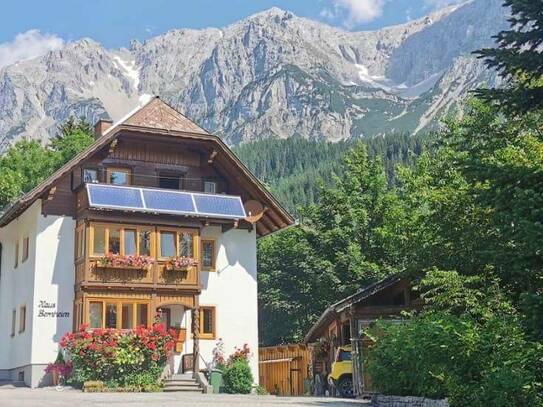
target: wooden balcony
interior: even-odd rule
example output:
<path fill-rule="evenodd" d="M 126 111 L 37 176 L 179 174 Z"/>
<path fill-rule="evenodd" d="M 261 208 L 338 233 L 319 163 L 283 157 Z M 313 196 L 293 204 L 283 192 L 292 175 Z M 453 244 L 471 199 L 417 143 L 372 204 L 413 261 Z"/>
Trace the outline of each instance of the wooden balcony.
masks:
<path fill-rule="evenodd" d="M 104 266 L 100 264 L 100 260 L 95 258 L 89 258 L 88 260 L 77 262 L 75 267 L 76 271 L 76 276 L 75 280 L 76 286 L 100 288 L 108 287 L 115 288 L 126 288 L 131 289 L 135 288 L 164 289 L 180 289 L 199 290 L 199 266 L 190 267 L 183 271 L 179 271 L 167 270 L 164 261 L 158 261 L 153 265 L 147 268 L 119 267 Z"/>

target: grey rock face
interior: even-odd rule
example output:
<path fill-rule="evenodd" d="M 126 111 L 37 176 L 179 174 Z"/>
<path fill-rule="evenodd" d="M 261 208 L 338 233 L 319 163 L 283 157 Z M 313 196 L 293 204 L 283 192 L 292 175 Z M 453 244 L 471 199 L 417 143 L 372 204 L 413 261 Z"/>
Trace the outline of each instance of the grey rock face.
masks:
<path fill-rule="evenodd" d="M 141 43 L 133 42 L 129 49 L 108 50 L 92 40 L 83 39 L 38 58 L 8 66 L 0 70 L 0 150 L 22 136 L 46 140 L 55 132 L 57 124 L 71 115 L 83 116 L 93 123 L 99 117 L 118 119 L 143 101 L 147 95 L 156 94 L 209 130 L 218 133 L 231 145 L 270 136 L 289 137 L 296 134 L 309 138 L 333 140 L 381 134 L 395 130 L 415 132 L 434 126 L 440 115 L 454 108 L 470 89 L 484 83 L 497 85 L 497 78 L 470 55 L 473 50 L 492 44 L 491 36 L 506 26 L 505 13 L 497 0 L 475 0 L 442 10 L 410 23 L 369 32 L 349 32 L 296 16 L 289 12 L 274 8 L 247 18 L 222 29 L 174 30 Z"/>

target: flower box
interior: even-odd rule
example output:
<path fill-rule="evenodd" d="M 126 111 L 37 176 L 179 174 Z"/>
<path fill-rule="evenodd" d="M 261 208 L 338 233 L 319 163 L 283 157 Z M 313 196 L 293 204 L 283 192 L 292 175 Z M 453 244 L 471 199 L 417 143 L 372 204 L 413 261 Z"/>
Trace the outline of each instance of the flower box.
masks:
<path fill-rule="evenodd" d="M 181 256 L 179 257 L 174 257 L 167 260 L 164 265 L 165 270 L 169 271 L 178 272 L 187 272 L 191 268 L 197 265 L 198 263 L 194 258 Z"/>
<path fill-rule="evenodd" d="M 141 271 L 148 271 L 153 264 L 155 263 L 155 259 L 148 256 L 132 255 L 125 256 L 118 254 L 112 254 L 108 253 L 103 257 L 99 259 L 96 264 L 98 268 L 111 269 L 136 270 Z"/>

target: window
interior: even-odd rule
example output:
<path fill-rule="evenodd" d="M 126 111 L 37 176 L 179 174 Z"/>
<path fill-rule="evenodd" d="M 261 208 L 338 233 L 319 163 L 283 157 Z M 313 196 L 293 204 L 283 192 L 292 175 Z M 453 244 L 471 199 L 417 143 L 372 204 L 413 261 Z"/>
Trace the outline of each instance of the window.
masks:
<path fill-rule="evenodd" d="M 106 303 L 106 316 L 105 320 L 106 324 L 105 328 L 117 328 L 117 304 L 113 303 Z"/>
<path fill-rule="evenodd" d="M 201 262 L 203 270 L 210 271 L 215 271 L 215 241 L 211 240 L 202 240 L 202 258 Z"/>
<path fill-rule="evenodd" d="M 217 183 L 213 181 L 204 181 L 204 192 L 207 193 L 216 193 L 217 189 Z"/>
<path fill-rule="evenodd" d="M 177 252 L 176 241 L 176 232 L 160 232 L 160 253 L 161 257 L 172 257 L 176 256 Z"/>
<path fill-rule="evenodd" d="M 15 245 L 15 255 L 14 264 L 14 268 L 16 268 L 18 267 L 19 255 L 19 241 L 17 241 Z"/>
<path fill-rule="evenodd" d="M 85 253 L 85 227 L 84 225 L 80 225 L 76 230 L 76 238 L 75 245 L 76 259 L 79 259 L 83 257 Z"/>
<path fill-rule="evenodd" d="M 129 185 L 131 177 L 131 170 L 127 168 L 107 168 L 107 183 L 115 185 Z"/>
<path fill-rule="evenodd" d="M 22 306 L 20 307 L 19 324 L 19 333 L 23 333 L 25 331 L 26 325 L 26 306 Z"/>
<path fill-rule="evenodd" d="M 24 262 L 28 259 L 29 255 L 29 237 L 25 237 L 23 240 L 22 260 L 22 262 Z"/>
<path fill-rule="evenodd" d="M 121 252 L 121 243 L 120 238 L 121 232 L 120 228 L 112 227 L 110 227 L 109 230 L 108 249 L 108 253 L 116 254 L 120 254 Z"/>
<path fill-rule="evenodd" d="M 146 304 L 136 304 L 136 311 L 137 309 L 136 318 L 136 326 L 147 326 L 148 324 L 148 305 Z"/>
<path fill-rule="evenodd" d="M 215 307 L 209 306 L 200 306 L 200 339 L 216 339 L 215 324 L 216 320 L 215 315 Z"/>
<path fill-rule="evenodd" d="M 95 299 L 89 300 L 89 312 L 88 319 L 90 328 L 98 328 L 131 329 L 141 325 L 148 326 L 148 315 L 149 305 L 147 301 L 134 301 L 118 299 L 109 299 L 105 300 Z"/>
<path fill-rule="evenodd" d="M 195 238 L 195 232 L 186 230 L 168 230 L 159 230 L 159 237 L 158 241 L 159 245 L 159 253 L 161 258 L 165 258 L 178 256 L 193 257 L 195 256 L 194 250 Z"/>
<path fill-rule="evenodd" d="M 125 229 L 124 232 L 124 254 L 127 255 L 136 255 L 137 253 L 137 230 L 131 229 Z"/>
<path fill-rule="evenodd" d="M 103 320 L 103 303 L 101 302 L 90 302 L 89 307 L 89 324 L 90 328 L 102 328 Z"/>
<path fill-rule="evenodd" d="M 178 174 L 173 173 L 169 172 L 159 172 L 159 188 L 179 190 L 182 186 L 182 177 Z"/>
<path fill-rule="evenodd" d="M 151 232 L 148 230 L 140 230 L 139 229 L 138 234 L 139 254 L 141 255 L 150 256 L 151 254 Z"/>
<path fill-rule="evenodd" d="M 105 254 L 106 240 L 106 228 L 103 226 L 97 225 L 93 227 L 93 249 L 92 254 Z"/>
<path fill-rule="evenodd" d="M 182 232 L 180 236 L 180 255 L 186 257 L 194 257 L 193 244 L 193 237 L 192 233 L 184 232 Z"/>
<path fill-rule="evenodd" d="M 97 169 L 96 169 L 87 168 L 83 169 L 83 181 L 86 183 L 97 183 L 98 181 L 98 173 Z"/>
<path fill-rule="evenodd" d="M 91 254 L 95 256 L 102 256 L 108 253 L 126 255 L 140 255 L 151 256 L 152 246 L 152 229 L 147 227 L 110 225 L 100 224 L 91 224 L 90 229 L 92 246 L 90 249 Z"/>
<path fill-rule="evenodd" d="M 16 332 L 16 311 L 14 308 L 12 311 L 12 319 L 11 332 L 11 336 L 14 336 Z"/>

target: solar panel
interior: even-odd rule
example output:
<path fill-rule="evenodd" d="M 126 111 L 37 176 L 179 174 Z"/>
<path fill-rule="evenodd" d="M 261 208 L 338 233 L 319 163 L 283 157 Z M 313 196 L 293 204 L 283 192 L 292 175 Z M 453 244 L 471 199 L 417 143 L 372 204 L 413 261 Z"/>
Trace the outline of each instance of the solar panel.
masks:
<path fill-rule="evenodd" d="M 194 204 L 190 193 L 159 190 L 143 189 L 143 194 L 146 208 L 151 211 L 154 210 L 158 212 L 191 213 L 195 212 Z"/>
<path fill-rule="evenodd" d="M 87 188 L 89 200 L 89 204 L 92 206 L 97 206 L 109 208 L 123 208 L 140 210 L 144 209 L 143 201 L 139 189 L 126 187 L 107 185 L 87 184 Z"/>
<path fill-rule="evenodd" d="M 194 194 L 193 193 L 197 211 L 200 214 L 212 216 L 217 214 L 221 217 L 225 217 L 238 219 L 246 216 L 241 200 L 239 197 L 216 195 L 198 194 Z"/>
<path fill-rule="evenodd" d="M 239 219 L 247 217 L 240 197 L 224 195 L 195 193 L 170 190 L 96 184 L 86 184 L 90 206 L 97 208 L 178 214 L 207 217 L 212 218 Z"/>

